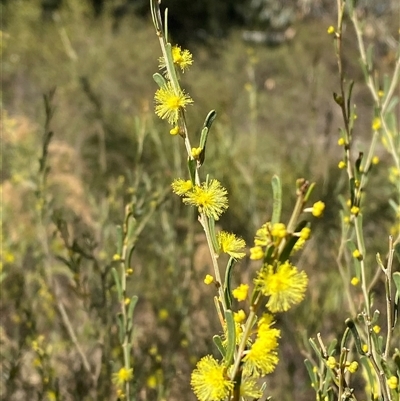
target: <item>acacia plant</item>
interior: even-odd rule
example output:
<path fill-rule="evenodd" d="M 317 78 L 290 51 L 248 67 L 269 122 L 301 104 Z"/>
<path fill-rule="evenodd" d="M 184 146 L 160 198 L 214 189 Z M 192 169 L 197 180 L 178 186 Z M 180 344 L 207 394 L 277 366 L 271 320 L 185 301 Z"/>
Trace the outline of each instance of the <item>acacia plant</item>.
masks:
<path fill-rule="evenodd" d="M 152 76 L 159 87 L 155 94 L 155 113 L 169 123 L 172 140 L 182 140 L 187 157 L 188 176 L 176 178 L 172 184 L 172 191 L 182 198 L 183 203 L 196 208 L 199 222 L 204 232 L 211 257 L 213 270 L 204 278 L 204 283 L 215 287 L 214 305 L 221 325 L 220 333 L 213 336 L 215 350 L 219 350 L 219 359 L 210 354 L 200 359 L 191 375 L 191 385 L 196 396 L 201 401 L 238 400 L 244 398 L 260 398 L 266 390 L 260 379 L 273 372 L 278 362 L 278 352 L 280 331 L 276 326 L 276 314 L 285 312 L 302 300 L 307 287 L 308 276 L 291 263 L 291 256 L 302 247 L 310 235 L 310 223 L 305 219 L 305 215 L 321 216 L 325 205 L 319 201 L 311 207 L 306 207 L 315 184 L 300 178 L 296 184 L 297 199 L 287 225 L 281 221 L 282 194 L 280 181 L 277 176 L 273 177 L 272 183 L 274 202 L 270 220 L 257 230 L 253 246 L 250 250 L 250 258 L 259 261 L 259 267 L 251 283 L 241 283 L 236 288 L 232 288 L 232 278 L 235 264 L 246 255 L 245 241 L 231 232 L 217 231 L 215 223 L 228 208 L 228 193 L 220 181 L 205 172 L 206 148 L 216 113 L 213 109 L 206 117 L 199 138 L 189 132 L 186 120 L 186 111 L 194 102 L 181 86 L 181 76 L 193 64 L 193 57 L 189 51 L 171 43 L 169 39 L 167 9 L 163 20 L 158 1 L 151 0 L 152 18 L 160 44 L 162 55 L 159 60 L 160 71 Z M 227 266 L 221 266 L 220 254 L 226 254 L 230 257 Z"/>

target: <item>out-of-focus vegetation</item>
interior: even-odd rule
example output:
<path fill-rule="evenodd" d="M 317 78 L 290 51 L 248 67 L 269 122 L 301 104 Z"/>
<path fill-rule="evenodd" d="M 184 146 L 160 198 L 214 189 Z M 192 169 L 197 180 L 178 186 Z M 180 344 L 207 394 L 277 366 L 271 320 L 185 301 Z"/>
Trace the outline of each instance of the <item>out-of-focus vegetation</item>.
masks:
<path fill-rule="evenodd" d="M 171 138 L 165 125 L 153 115 L 153 98 L 156 86 L 151 76 L 157 70 L 159 50 L 150 18 L 125 13 L 116 26 L 115 5 L 106 3 L 95 18 L 90 2 L 70 0 L 43 14 L 43 1 L 8 1 L 2 5 L 3 24 L 1 36 L 2 68 L 2 191 L 1 350 L 2 368 L 1 397 L 5 400 L 97 400 L 117 399 L 112 375 L 120 369 L 122 357 L 116 318 L 119 308 L 112 272 L 117 251 L 117 225 L 122 225 L 129 204 L 134 221 L 131 241 L 136 245 L 129 264 L 133 270 L 127 278 L 127 292 L 140 296 L 134 317 L 133 341 L 135 392 L 137 399 L 194 399 L 188 382 L 195 362 L 212 348 L 211 336 L 219 327 L 213 312 L 212 289 L 201 284 L 210 262 L 202 232 L 194 223 L 196 216 L 169 191 L 172 179 L 186 175 L 186 164 L 181 141 Z M 236 28 L 223 38 L 207 37 L 206 42 L 193 44 L 194 66 L 182 79 L 196 106 L 195 114 L 188 108 L 190 131 L 198 133 L 210 108 L 218 112 L 207 150 L 207 168 L 229 189 L 230 209 L 219 222 L 251 243 L 256 229 L 265 222 L 271 209 L 270 178 L 277 173 L 283 181 L 286 208 L 293 203 L 292 189 L 297 178 L 304 177 L 317 182 L 316 195 L 326 203 L 326 212 L 297 262 L 311 278 L 305 302 L 280 320 L 283 347 L 277 372 L 268 379 L 269 393 L 285 400 L 307 400 L 314 397 L 303 362 L 307 338 L 320 330 L 326 339 L 337 338 L 349 313 L 335 261 L 340 238 L 339 194 L 347 195 L 348 180 L 336 166 L 343 155 L 337 143 L 341 115 L 331 96 L 339 83 L 332 39 L 325 31 L 336 17 L 328 11 L 315 18 L 320 3 L 302 1 L 303 15 L 293 6 L 289 35 L 276 47 L 244 41 L 242 31 Z M 364 215 L 364 230 L 371 265 L 377 252 L 386 255 L 388 234 L 397 235 L 394 214 L 386 199 L 396 196 L 396 186 L 387 184 L 392 164 L 383 146 L 376 149 L 381 162 L 372 169 L 367 189 L 368 206 Z M 396 60 L 399 4 L 389 1 L 378 11 L 367 2 L 363 2 L 366 40 L 375 44 L 379 71 L 392 71 Z M 358 63 L 357 45 L 350 24 L 346 24 L 344 63 L 346 75 L 355 81 L 353 101 L 357 104 L 356 148 L 364 152 L 370 139 L 373 104 Z M 238 268 L 237 282 L 255 268 L 247 259 Z M 175 17 L 184 22 L 187 10 L 176 1 Z M 249 2 L 248 15 L 269 3 Z M 377 282 L 376 298 L 383 293 L 384 282 Z M 186 24 L 179 33 L 190 38 Z M 246 26 L 246 30 L 259 29 L 260 23 Z"/>

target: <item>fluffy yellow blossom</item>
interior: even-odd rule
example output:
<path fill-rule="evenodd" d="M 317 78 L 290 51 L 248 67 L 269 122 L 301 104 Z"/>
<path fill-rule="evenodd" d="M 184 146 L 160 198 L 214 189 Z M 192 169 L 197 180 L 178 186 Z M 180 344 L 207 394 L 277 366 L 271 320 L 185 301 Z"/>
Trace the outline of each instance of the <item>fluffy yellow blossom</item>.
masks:
<path fill-rule="evenodd" d="M 180 196 L 184 195 L 185 194 L 193 188 L 193 185 L 191 180 L 189 180 L 175 179 L 171 185 L 172 187 L 173 192 Z"/>
<path fill-rule="evenodd" d="M 235 234 L 222 231 L 217 234 L 217 242 L 219 246 L 219 250 L 230 255 L 232 258 L 240 259 L 244 257 L 246 253 L 241 252 L 246 245 L 245 241 L 241 238 L 237 237 Z"/>
<path fill-rule="evenodd" d="M 175 90 L 169 81 L 165 86 L 157 90 L 155 96 L 155 100 L 156 104 L 155 109 L 156 115 L 162 119 L 166 119 L 170 124 L 175 124 L 178 120 L 180 111 L 186 108 L 186 106 L 194 102 L 189 95 L 185 94 L 182 90 L 175 91 Z"/>
<path fill-rule="evenodd" d="M 226 371 L 226 368 L 222 365 L 210 355 L 207 355 L 198 362 L 195 369 L 192 373 L 191 378 L 191 385 L 193 390 L 199 401 L 221 401 L 227 398 L 233 389 L 234 388 L 234 384 L 229 378 Z"/>
<path fill-rule="evenodd" d="M 307 288 L 308 278 L 304 271 L 299 272 L 297 268 L 286 261 L 285 263 L 278 265 L 276 272 L 272 265 L 264 266 L 258 274 L 254 281 L 254 282 L 260 290 L 262 294 L 269 297 L 267 305 L 268 309 L 273 313 L 278 312 L 287 311 L 291 306 L 300 302 L 304 298 L 304 294 Z"/>
<path fill-rule="evenodd" d="M 259 372 L 262 376 L 271 373 L 275 368 L 279 360 L 277 355 L 278 339 L 280 336 L 280 330 L 271 327 L 271 324 L 264 321 L 260 322 L 258 326 L 257 336 L 249 351 L 247 351 L 243 360 L 245 363 L 245 369 L 249 369 L 250 372 L 254 371 Z"/>
<path fill-rule="evenodd" d="M 242 301 L 246 300 L 248 294 L 249 286 L 246 284 L 241 284 L 236 288 L 232 291 L 232 293 L 233 297 L 237 299 L 238 301 Z"/>
<path fill-rule="evenodd" d="M 127 382 L 133 379 L 133 370 L 132 368 L 128 369 L 124 367 L 122 367 L 118 372 L 114 373 L 113 374 L 112 380 L 114 384 L 116 384 L 120 386 L 122 386 Z"/>
<path fill-rule="evenodd" d="M 172 54 L 172 58 L 175 65 L 180 68 L 183 73 L 186 70 L 193 64 L 193 60 L 192 55 L 189 50 L 186 49 L 182 50 L 180 46 L 174 45 L 171 50 Z M 159 68 L 162 69 L 166 68 L 166 65 L 164 57 L 160 57 L 159 60 Z"/>
<path fill-rule="evenodd" d="M 271 229 L 269 221 L 268 223 L 265 223 L 262 227 L 258 229 L 256 233 L 254 242 L 256 246 L 266 246 L 272 242 L 270 231 Z"/>
<path fill-rule="evenodd" d="M 213 179 L 208 182 L 203 183 L 201 186 L 194 186 L 192 191 L 189 191 L 184 194 L 183 203 L 198 207 L 198 211 L 205 214 L 207 217 L 211 217 L 215 220 L 218 220 L 220 216 L 228 207 L 227 191 L 220 183 L 218 180 Z"/>

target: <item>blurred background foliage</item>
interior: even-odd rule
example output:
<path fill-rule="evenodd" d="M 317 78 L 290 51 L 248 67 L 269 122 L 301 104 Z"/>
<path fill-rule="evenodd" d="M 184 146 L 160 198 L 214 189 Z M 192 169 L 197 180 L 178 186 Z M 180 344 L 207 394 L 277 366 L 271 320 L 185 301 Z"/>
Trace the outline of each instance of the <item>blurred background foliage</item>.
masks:
<path fill-rule="evenodd" d="M 115 315 L 119 311 L 111 271 L 116 250 L 116 225 L 123 222 L 125 204 L 131 204 L 135 211 L 137 240 L 131 263 L 133 273 L 129 280 L 129 292 L 140 296 L 135 316 L 134 371 L 137 400 L 194 398 L 189 387 L 189 375 L 196 360 L 212 349 L 212 334 L 220 329 L 213 310 L 213 289 L 201 283 L 209 268 L 208 250 L 193 210 L 183 207 L 169 189 L 173 178 L 187 176 L 182 141 L 168 134 L 168 127 L 153 116 L 153 97 L 156 87 L 151 75 L 157 71 L 160 53 L 146 0 L 3 0 L 1 4 L 2 24 L 2 209 L 3 229 L 2 242 L 1 349 L 2 367 L 1 400 L 95 400 L 116 399 L 110 376 L 122 366 Z M 169 8 L 169 26 L 175 42 L 190 47 L 196 63 L 181 79 L 196 103 L 188 111 L 188 121 L 193 137 L 198 136 L 207 111 L 214 109 L 219 113 L 209 140 L 206 169 L 229 189 L 230 208 L 220 221 L 220 226 L 242 236 L 251 247 L 255 230 L 268 219 L 271 208 L 270 178 L 277 173 L 284 183 L 284 217 L 293 208 L 295 180 L 301 177 L 317 182 L 316 197 L 327 204 L 326 214 L 313 231 L 313 239 L 295 262 L 309 274 L 310 286 L 306 300 L 278 323 L 283 329 L 280 367 L 269 379 L 269 393 L 283 400 L 308 400 L 313 397 L 303 364 L 306 339 L 320 330 L 329 339 L 342 332 L 347 310 L 335 261 L 339 237 L 338 194 L 347 195 L 347 181 L 337 165 L 341 155 L 337 142 L 341 116 L 331 97 L 338 85 L 332 39 L 325 31 L 335 20 L 334 2 L 326 0 L 294 0 L 198 1 L 170 0 L 162 3 Z M 370 180 L 364 221 L 371 261 L 377 251 L 385 254 L 388 234 L 394 218 L 386 202 L 394 190 L 388 183 L 389 162 L 382 147 L 378 155 L 381 160 Z M 374 44 L 380 71 L 391 71 L 394 62 L 399 6 L 396 0 L 358 2 L 365 16 L 367 39 Z M 361 152 L 368 145 L 373 111 L 357 58 L 357 48 L 349 25 L 345 41 L 345 74 L 356 82 L 354 99 L 357 106 L 357 146 Z M 56 87 L 52 102 L 53 116 L 48 127 L 54 134 L 48 148 L 48 171 L 40 172 L 46 116 L 42 98 Z M 247 259 L 237 269 L 237 281 L 251 276 L 253 266 Z"/>

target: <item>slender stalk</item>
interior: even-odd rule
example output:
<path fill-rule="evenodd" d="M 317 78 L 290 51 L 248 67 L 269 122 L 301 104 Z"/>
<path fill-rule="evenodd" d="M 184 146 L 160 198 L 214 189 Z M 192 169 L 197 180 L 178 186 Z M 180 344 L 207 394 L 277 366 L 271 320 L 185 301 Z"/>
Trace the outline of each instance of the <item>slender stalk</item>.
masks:
<path fill-rule="evenodd" d="M 386 287 L 386 303 L 387 325 L 387 332 L 385 349 L 383 354 L 383 358 L 387 361 L 393 330 L 393 313 L 392 307 L 393 307 L 391 298 L 392 294 L 392 271 L 394 251 L 393 239 L 390 235 L 389 240 L 389 253 L 388 258 L 387 267 L 385 271 Z"/>

